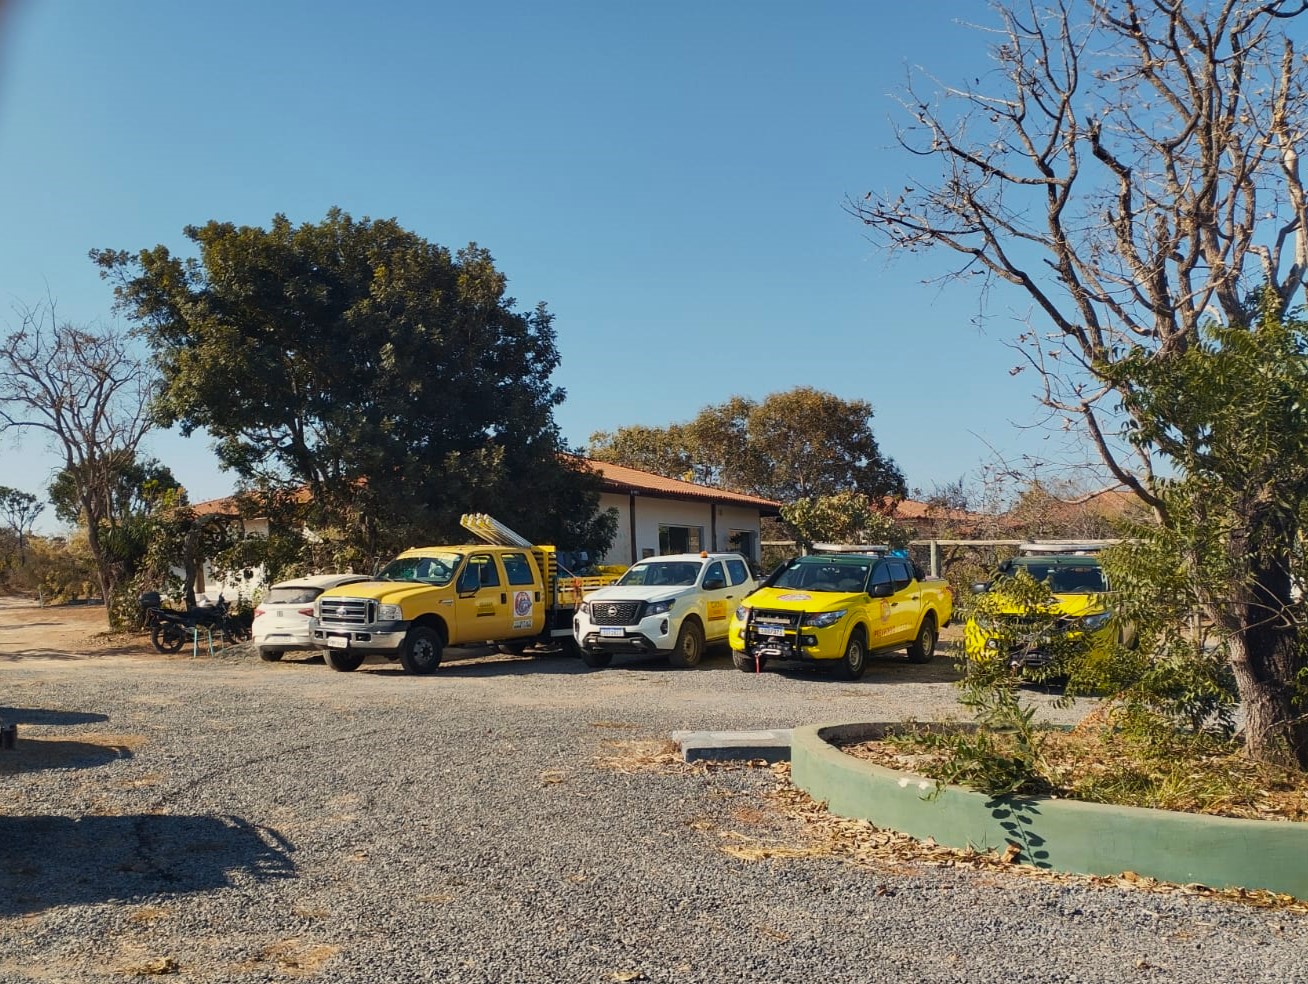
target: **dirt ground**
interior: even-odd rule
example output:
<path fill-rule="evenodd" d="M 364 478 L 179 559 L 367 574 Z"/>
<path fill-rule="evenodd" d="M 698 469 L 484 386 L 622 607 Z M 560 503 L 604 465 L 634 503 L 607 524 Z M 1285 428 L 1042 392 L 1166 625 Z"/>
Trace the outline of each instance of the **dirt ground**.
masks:
<path fill-rule="evenodd" d="M 117 656 L 150 656 L 153 652 L 146 634 L 110 633 L 104 606 L 95 604 L 42 606 L 29 597 L 0 597 L 0 661 L 37 658 L 60 659 Z"/>

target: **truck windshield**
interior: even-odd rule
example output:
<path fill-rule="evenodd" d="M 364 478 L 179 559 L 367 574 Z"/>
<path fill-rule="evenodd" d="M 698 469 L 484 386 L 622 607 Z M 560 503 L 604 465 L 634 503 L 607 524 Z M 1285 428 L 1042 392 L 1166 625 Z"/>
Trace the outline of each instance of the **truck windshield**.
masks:
<path fill-rule="evenodd" d="M 631 586 L 690 586 L 696 583 L 702 565 L 694 562 L 666 562 L 655 561 L 638 564 L 630 568 L 616 584 Z"/>
<path fill-rule="evenodd" d="M 771 583 L 774 588 L 805 589 L 817 592 L 848 592 L 864 590 L 869 570 L 868 564 L 852 564 L 809 557 L 797 559 Z"/>
<path fill-rule="evenodd" d="M 1035 580 L 1047 583 L 1051 591 L 1057 594 L 1104 593 L 1107 589 L 1100 566 L 1090 564 L 1073 566 L 1067 565 L 1054 565 L 1026 564 L 1019 567 L 1024 570 Z"/>
<path fill-rule="evenodd" d="M 442 585 L 447 584 L 452 580 L 454 573 L 462 559 L 462 555 L 457 553 L 438 553 L 429 555 L 400 557 L 387 564 L 378 574 L 375 579 L 385 581 L 400 581 Z"/>

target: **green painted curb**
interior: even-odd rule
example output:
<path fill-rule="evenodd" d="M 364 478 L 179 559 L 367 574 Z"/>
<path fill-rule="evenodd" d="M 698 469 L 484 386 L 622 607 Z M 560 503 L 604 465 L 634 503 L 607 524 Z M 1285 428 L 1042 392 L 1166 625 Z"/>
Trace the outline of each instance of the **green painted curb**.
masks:
<path fill-rule="evenodd" d="M 890 770 L 842 752 L 828 742 L 868 740 L 889 726 L 867 723 L 835 723 L 795 728 L 792 735 L 791 778 L 795 785 L 839 815 L 869 820 L 874 825 L 958 849 L 1001 850 L 1012 844 L 1020 848 L 1019 862 L 1050 870 L 1110 876 L 1129 871 L 1164 881 L 1220 888 L 1264 889 L 1308 900 L 1308 823 L 1250 820 L 1036 797 L 994 797 L 958 786 L 946 786 L 934 799 L 935 780 Z"/>

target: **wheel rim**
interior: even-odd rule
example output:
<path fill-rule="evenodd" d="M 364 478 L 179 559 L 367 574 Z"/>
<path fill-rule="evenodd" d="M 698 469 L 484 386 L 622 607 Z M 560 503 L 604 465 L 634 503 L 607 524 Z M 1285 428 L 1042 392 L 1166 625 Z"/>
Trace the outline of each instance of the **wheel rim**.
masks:
<path fill-rule="evenodd" d="M 850 671 L 856 673 L 861 670 L 864 660 L 864 650 L 860 640 L 856 639 L 851 641 L 846 656 L 846 662 Z"/>
<path fill-rule="evenodd" d="M 933 629 L 929 624 L 924 626 L 920 645 L 921 651 L 923 656 L 928 656 L 933 652 L 935 644 L 935 638 Z"/>
<path fill-rule="evenodd" d="M 698 637 L 693 631 L 687 631 L 684 636 L 681 651 L 683 659 L 690 664 L 698 660 L 700 649 Z"/>
<path fill-rule="evenodd" d="M 413 646 L 413 659 L 415 664 L 423 669 L 434 668 L 437 664 L 436 648 L 428 639 L 418 639 Z"/>

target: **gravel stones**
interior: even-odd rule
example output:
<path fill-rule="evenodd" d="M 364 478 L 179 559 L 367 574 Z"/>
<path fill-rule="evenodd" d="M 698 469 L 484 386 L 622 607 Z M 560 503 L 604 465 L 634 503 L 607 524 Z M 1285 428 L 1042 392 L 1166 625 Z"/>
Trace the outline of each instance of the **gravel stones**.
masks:
<path fill-rule="evenodd" d="M 677 765 L 667 743 L 671 731 L 785 728 L 824 721 L 959 717 L 948 663 L 873 662 L 865 679 L 852 684 L 801 668 L 742 675 L 717 651 L 694 671 L 671 671 L 657 661 L 621 660 L 598 674 L 571 660 L 463 654 L 422 679 L 383 664 L 340 675 L 306 658 L 266 664 L 230 651 L 220 658 L 41 660 L 6 663 L 0 718 L 19 722 L 19 749 L 0 754 L 0 981 L 97 982 L 160 974 L 191 981 L 721 982 L 1020 981 L 1296 980 L 1308 978 L 1308 923 L 1299 915 L 1186 896 L 1168 896 L 912 863 L 855 866 L 823 855 L 743 859 L 723 847 L 795 837 L 770 797 L 776 779 L 766 767 Z"/>

